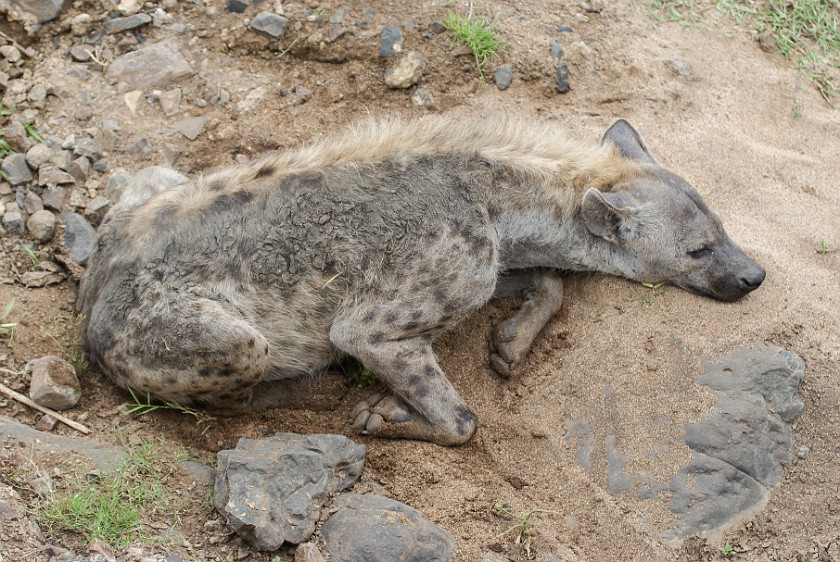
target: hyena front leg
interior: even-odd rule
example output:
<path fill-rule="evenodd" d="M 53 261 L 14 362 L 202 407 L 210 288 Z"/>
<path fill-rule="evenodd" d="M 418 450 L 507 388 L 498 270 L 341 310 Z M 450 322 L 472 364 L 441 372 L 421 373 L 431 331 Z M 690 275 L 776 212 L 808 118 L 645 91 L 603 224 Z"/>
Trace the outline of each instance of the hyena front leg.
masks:
<path fill-rule="evenodd" d="M 552 317 L 561 308 L 563 292 L 561 279 L 555 274 L 543 271 L 510 273 L 500 279 L 494 296 L 499 298 L 516 297 L 524 297 L 525 301 L 515 315 L 497 325 L 490 341 L 490 361 L 495 370 L 504 377 L 510 377 L 512 373 L 524 360 L 537 336 Z"/>
<path fill-rule="evenodd" d="M 378 394 L 359 404 L 351 414 L 351 424 L 355 430 L 384 437 L 426 440 L 441 445 L 455 445 L 467 442 L 476 429 L 476 418 L 437 363 L 431 348 L 432 335 L 429 331 L 409 338 L 402 334 L 394 334 L 393 339 L 358 321 L 357 315 L 349 314 L 336 320 L 329 336 L 338 348 L 358 359 L 378 376 L 392 394 Z"/>

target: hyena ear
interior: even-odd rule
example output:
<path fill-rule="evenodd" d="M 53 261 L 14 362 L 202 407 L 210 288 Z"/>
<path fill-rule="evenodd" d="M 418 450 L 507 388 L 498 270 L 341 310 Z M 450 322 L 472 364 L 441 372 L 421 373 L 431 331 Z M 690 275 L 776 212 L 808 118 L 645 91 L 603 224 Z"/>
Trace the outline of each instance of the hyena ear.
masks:
<path fill-rule="evenodd" d="M 658 164 L 647 148 L 641 136 L 631 124 L 623 119 L 619 119 L 605 132 L 601 140 L 602 144 L 609 142 L 613 143 L 620 151 L 622 155 L 626 157 L 641 163 Z"/>
<path fill-rule="evenodd" d="M 590 188 L 585 192 L 582 202 L 581 208 L 584 225 L 592 234 L 617 244 L 622 238 L 626 238 L 635 230 L 634 226 L 636 215 L 636 208 L 632 200 L 620 193 L 612 192 L 602 192 L 594 188 Z"/>

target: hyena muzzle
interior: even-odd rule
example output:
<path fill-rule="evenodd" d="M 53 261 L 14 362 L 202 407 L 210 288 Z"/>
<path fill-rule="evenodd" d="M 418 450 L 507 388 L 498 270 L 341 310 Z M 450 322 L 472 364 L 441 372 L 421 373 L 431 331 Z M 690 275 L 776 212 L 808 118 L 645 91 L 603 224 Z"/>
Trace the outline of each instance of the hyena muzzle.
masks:
<path fill-rule="evenodd" d="M 597 143 L 572 142 L 549 126 L 512 118 L 488 120 L 433 117 L 407 123 L 389 121 L 370 124 L 298 150 L 271 155 L 251 163 L 214 172 L 190 181 L 174 172 L 154 167 L 137 175 L 104 220 L 79 293 L 83 343 L 91 361 L 119 385 L 167 400 L 233 413 L 250 409 L 263 384 L 317 373 L 343 357 L 353 356 L 378 375 L 389 391 L 360 403 L 352 412 L 352 428 L 365 433 L 428 440 L 447 446 L 466 442 L 476 429 L 476 418 L 437 364 L 431 345 L 435 339 L 494 296 L 525 296 L 521 310 L 495 328 L 491 344 L 491 364 L 505 377 L 521 363 L 536 336 L 562 304 L 561 270 L 598 271 L 647 282 L 667 281 L 692 292 L 731 302 L 761 285 L 765 271 L 730 240 L 717 216 L 684 179 L 656 164 L 638 133 L 624 120 L 617 121 Z"/>

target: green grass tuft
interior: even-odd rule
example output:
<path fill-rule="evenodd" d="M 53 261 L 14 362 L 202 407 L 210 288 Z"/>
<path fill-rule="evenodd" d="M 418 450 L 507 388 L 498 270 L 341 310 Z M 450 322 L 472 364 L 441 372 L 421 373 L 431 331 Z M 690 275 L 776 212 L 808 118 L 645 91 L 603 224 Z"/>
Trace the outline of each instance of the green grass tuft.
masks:
<path fill-rule="evenodd" d="M 483 81 L 484 78 L 484 68 L 487 62 L 503 47 L 503 43 L 496 35 L 494 31 L 497 22 L 489 23 L 482 19 L 473 17 L 472 14 L 464 15 L 449 13 L 441 23 L 444 28 L 452 33 L 456 41 L 467 46 L 474 55 L 476 66 Z"/>

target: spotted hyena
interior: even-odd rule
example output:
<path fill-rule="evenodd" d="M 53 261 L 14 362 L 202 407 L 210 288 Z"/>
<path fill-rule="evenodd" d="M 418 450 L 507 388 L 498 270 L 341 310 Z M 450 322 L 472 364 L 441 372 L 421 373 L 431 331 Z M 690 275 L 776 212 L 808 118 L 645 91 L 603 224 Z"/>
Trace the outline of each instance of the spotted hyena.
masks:
<path fill-rule="evenodd" d="M 761 285 L 766 272 L 730 240 L 716 215 L 684 179 L 658 165 L 633 127 L 621 119 L 611 126 L 599 143 L 572 142 L 552 127 L 513 118 L 487 120 L 434 117 L 411 122 L 387 121 L 368 124 L 312 145 L 188 180 L 174 172 L 156 167 L 138 175 L 105 218 L 79 294 L 84 346 L 92 362 L 121 386 L 169 400 L 225 412 L 247 411 L 257 384 L 315 374 L 342 357 L 353 356 L 377 374 L 391 393 L 362 402 L 352 413 L 352 428 L 369 434 L 429 440 L 446 446 L 466 442 L 476 429 L 476 418 L 442 371 L 432 351 L 431 342 L 493 296 L 525 295 L 523 309 L 494 330 L 490 362 L 504 376 L 520 365 L 535 337 L 562 304 L 561 270 L 598 271 L 647 282 L 665 282 L 727 302 L 738 299 Z"/>

